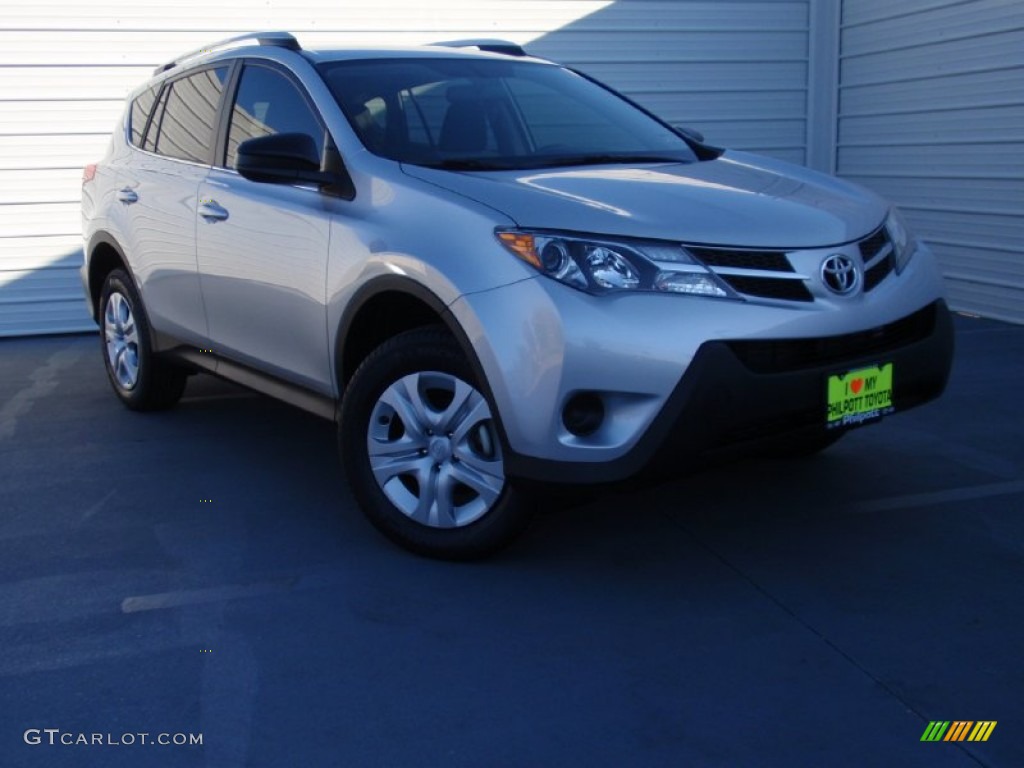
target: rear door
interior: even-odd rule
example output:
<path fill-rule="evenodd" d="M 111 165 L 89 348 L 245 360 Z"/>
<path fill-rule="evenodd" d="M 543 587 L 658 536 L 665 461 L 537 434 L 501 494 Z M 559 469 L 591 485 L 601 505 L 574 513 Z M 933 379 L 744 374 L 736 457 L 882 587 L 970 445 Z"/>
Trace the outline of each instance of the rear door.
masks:
<path fill-rule="evenodd" d="M 131 118 L 130 139 L 134 149 L 119 178 L 117 197 L 123 209 L 124 246 L 153 328 L 187 343 L 206 345 L 207 323 L 199 284 L 195 236 L 197 203 L 200 182 L 207 176 L 213 157 L 217 109 L 230 68 L 223 66 L 203 69 L 165 83 L 147 119 L 142 108 Z"/>
<path fill-rule="evenodd" d="M 330 224 L 330 202 L 314 186 L 259 183 L 242 178 L 235 170 L 237 147 L 246 139 L 286 132 L 301 132 L 313 137 L 322 155 L 326 137 L 325 125 L 304 89 L 289 72 L 268 62 L 247 62 L 243 65 L 231 106 L 223 152 L 200 186 L 197 230 L 198 258 L 212 346 L 217 354 L 329 396 L 332 392 L 326 319 L 326 280 Z"/>

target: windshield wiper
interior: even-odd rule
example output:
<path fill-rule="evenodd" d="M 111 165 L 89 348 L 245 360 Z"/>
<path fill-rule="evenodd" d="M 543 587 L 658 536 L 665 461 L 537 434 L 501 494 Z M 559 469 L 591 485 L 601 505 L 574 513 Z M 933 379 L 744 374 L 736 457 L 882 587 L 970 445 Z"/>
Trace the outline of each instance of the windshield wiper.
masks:
<path fill-rule="evenodd" d="M 621 154 L 596 153 L 594 154 L 568 155 L 547 158 L 543 157 L 534 159 L 531 163 L 534 167 L 546 167 L 586 165 L 647 163 L 682 163 L 687 162 L 684 158 L 669 155 Z"/>
<path fill-rule="evenodd" d="M 510 170 L 516 167 L 508 163 L 505 163 L 483 159 L 471 158 L 462 158 L 460 159 L 452 158 L 437 162 L 425 163 L 417 163 L 425 167 L 448 170 L 486 171 L 499 170 Z"/>
<path fill-rule="evenodd" d="M 613 164 L 654 163 L 684 163 L 689 161 L 679 156 L 648 154 L 626 154 L 595 153 L 587 154 L 540 157 L 518 156 L 516 162 L 479 158 L 451 158 L 434 162 L 415 163 L 430 168 L 458 171 L 492 171 L 571 166 Z"/>

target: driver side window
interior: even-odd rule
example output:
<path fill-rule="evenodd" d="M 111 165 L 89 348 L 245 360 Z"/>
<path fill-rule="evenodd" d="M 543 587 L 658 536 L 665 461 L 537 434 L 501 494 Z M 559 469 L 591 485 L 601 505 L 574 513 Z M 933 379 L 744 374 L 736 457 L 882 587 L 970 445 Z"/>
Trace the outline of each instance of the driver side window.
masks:
<path fill-rule="evenodd" d="M 243 69 L 231 115 L 226 152 L 225 167 L 235 169 L 238 145 L 249 139 L 281 133 L 303 133 L 313 137 L 320 155 L 324 151 L 325 131 L 322 123 L 307 100 L 292 81 L 280 72 L 264 66 L 247 64 Z"/>

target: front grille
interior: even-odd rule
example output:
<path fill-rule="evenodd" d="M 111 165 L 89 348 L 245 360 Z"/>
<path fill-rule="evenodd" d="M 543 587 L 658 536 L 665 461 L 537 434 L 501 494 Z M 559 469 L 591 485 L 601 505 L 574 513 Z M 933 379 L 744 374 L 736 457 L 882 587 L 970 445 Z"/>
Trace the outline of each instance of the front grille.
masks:
<path fill-rule="evenodd" d="M 753 341 L 731 341 L 726 344 L 748 369 L 757 374 L 781 373 L 840 363 L 895 349 L 924 339 L 933 332 L 935 325 L 935 306 L 930 306 L 895 322 L 865 331 L 839 336 L 804 339 Z"/>
<path fill-rule="evenodd" d="M 889 241 L 887 230 L 883 227 L 857 244 L 861 255 L 865 263 L 870 262 L 882 249 Z"/>
<path fill-rule="evenodd" d="M 774 274 L 795 272 L 785 252 L 729 249 L 694 246 L 686 246 L 687 250 L 712 270 L 722 280 L 739 293 L 750 296 L 788 301 L 811 302 L 813 297 L 803 281 L 799 279 L 775 277 Z M 732 270 L 741 270 L 761 272 L 765 275 L 732 274 Z"/>
<path fill-rule="evenodd" d="M 884 226 L 857 244 L 865 265 L 869 264 L 891 242 L 886 228 Z M 864 293 L 870 292 L 888 276 L 893 271 L 893 255 L 891 252 L 886 256 L 866 270 L 864 280 Z"/>
<path fill-rule="evenodd" d="M 717 275 L 739 293 L 768 298 L 793 301 L 806 302 L 814 301 L 812 295 L 801 280 L 745 276 L 726 274 Z"/>
<path fill-rule="evenodd" d="M 883 259 L 866 271 L 864 281 L 864 291 L 869 292 L 873 289 L 893 271 L 893 260 L 891 255 Z"/>
<path fill-rule="evenodd" d="M 720 267 L 785 272 L 793 273 L 793 269 L 784 252 L 772 251 L 752 251 L 732 250 L 692 247 L 686 248 L 705 264 L 712 267 Z"/>
<path fill-rule="evenodd" d="M 737 292 L 747 296 L 794 302 L 811 302 L 815 299 L 805 280 L 783 277 L 795 273 L 788 252 L 777 250 L 748 250 L 686 245 L 683 246 Z M 879 257 L 891 243 L 887 229 L 883 226 L 856 244 L 865 267 L 863 290 L 866 294 L 877 287 L 894 270 L 894 257 L 892 253 Z M 745 274 L 734 274 L 742 270 Z"/>

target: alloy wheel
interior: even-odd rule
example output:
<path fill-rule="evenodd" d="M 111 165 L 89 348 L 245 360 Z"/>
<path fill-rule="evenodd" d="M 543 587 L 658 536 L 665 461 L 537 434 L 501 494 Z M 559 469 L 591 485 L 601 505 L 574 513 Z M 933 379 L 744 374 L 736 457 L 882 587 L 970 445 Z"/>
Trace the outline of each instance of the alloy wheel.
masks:
<path fill-rule="evenodd" d="M 120 292 L 114 292 L 109 295 L 104 314 L 104 333 L 108 362 L 118 385 L 126 390 L 134 389 L 139 377 L 139 365 L 138 332 L 130 303 Z"/>

